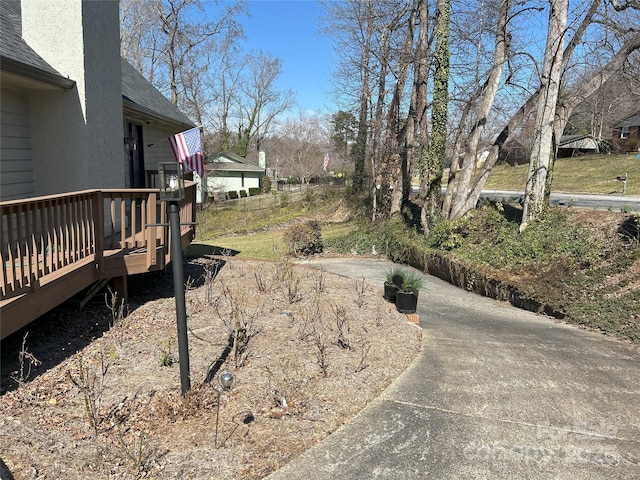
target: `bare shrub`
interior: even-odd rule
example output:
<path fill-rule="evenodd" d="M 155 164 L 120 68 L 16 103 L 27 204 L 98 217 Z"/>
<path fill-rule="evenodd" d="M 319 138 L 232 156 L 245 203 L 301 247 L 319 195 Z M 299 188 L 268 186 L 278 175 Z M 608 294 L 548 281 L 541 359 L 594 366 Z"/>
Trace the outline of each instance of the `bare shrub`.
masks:
<path fill-rule="evenodd" d="M 369 366 L 366 362 L 368 357 L 371 346 L 370 342 L 362 341 L 359 345 L 360 360 L 358 365 L 355 370 L 356 374 Z"/>
<path fill-rule="evenodd" d="M 233 355 L 236 368 L 244 366 L 251 355 L 251 351 L 249 347 L 250 340 L 260 332 L 256 324 L 256 320 L 259 316 L 259 312 L 254 312 L 250 315 L 236 319 L 236 325 L 234 329 L 233 336 L 234 340 L 233 345 Z"/>
<path fill-rule="evenodd" d="M 121 346 L 124 342 L 126 333 L 122 327 L 124 324 L 125 320 L 129 313 L 128 305 L 125 304 L 124 298 L 120 298 L 117 292 L 112 291 L 110 287 L 108 287 L 108 291 L 105 295 L 105 303 L 111 314 L 111 332 L 112 338 L 117 346 Z"/>
<path fill-rule="evenodd" d="M 306 402 L 304 395 L 304 387 L 306 375 L 301 366 L 292 359 L 288 359 L 287 363 L 275 365 L 273 368 L 265 367 L 268 380 L 266 395 L 273 400 L 273 406 L 288 409 L 289 413 L 302 413 Z"/>
<path fill-rule="evenodd" d="M 326 290 L 326 281 L 327 273 L 321 268 L 320 270 L 315 272 L 313 276 L 314 282 L 314 290 L 318 293 L 324 293 Z"/>
<path fill-rule="evenodd" d="M 293 267 L 290 259 L 285 256 L 281 256 L 274 266 L 273 271 L 273 279 L 275 283 L 282 283 L 290 274 Z"/>
<path fill-rule="evenodd" d="M 246 291 L 242 291 L 239 295 L 235 296 L 229 288 L 223 286 L 223 296 L 230 310 L 223 311 L 219 308 L 215 310 L 223 323 L 229 330 L 232 337 L 232 352 L 236 368 L 242 367 L 250 356 L 249 343 L 251 339 L 260 333 L 256 320 L 263 312 L 257 311 L 251 313 L 247 312 L 247 308 Z"/>
<path fill-rule="evenodd" d="M 351 349 L 350 326 L 347 316 L 347 312 L 345 308 L 335 305 L 332 308 L 335 317 L 338 334 L 337 343 L 340 348 L 347 349 Z"/>
<path fill-rule="evenodd" d="M 14 380 L 18 385 L 20 387 L 24 385 L 30 377 L 32 368 L 40 365 L 41 363 L 32 353 L 27 350 L 26 342 L 28 331 L 23 337 L 20 351 L 18 353 L 18 360 L 19 368 L 10 375 L 10 378 Z"/>
<path fill-rule="evenodd" d="M 158 453 L 151 446 L 149 441 L 150 433 L 147 429 L 135 431 L 132 431 L 124 425 L 120 419 L 116 418 L 116 434 L 115 441 L 116 456 L 129 463 L 130 467 L 137 473 L 145 473 L 149 468 L 151 463 Z"/>
<path fill-rule="evenodd" d="M 196 280 L 189 276 L 185 282 L 184 287 L 185 301 L 189 301 L 188 302 L 189 307 L 194 309 L 194 311 L 199 311 L 202 307 L 202 301 L 199 297 Z"/>
<path fill-rule="evenodd" d="M 110 287 L 106 287 L 108 288 L 108 293 L 105 293 L 105 303 L 111 314 L 111 326 L 116 327 L 120 325 L 124 319 L 128 316 L 129 312 L 128 305 L 125 304 L 125 300 L 119 296 L 117 292 L 112 291 Z"/>
<path fill-rule="evenodd" d="M 295 322 L 296 327 L 296 340 L 304 340 L 313 334 L 314 325 L 322 323 L 322 312 L 320 306 L 320 298 L 318 295 L 309 307 L 304 310 L 299 320 Z"/>
<path fill-rule="evenodd" d="M 377 328 L 378 327 L 382 326 L 384 319 L 384 314 L 383 310 L 386 306 L 386 301 L 382 301 L 381 299 L 378 299 L 376 306 L 374 317 L 374 324 Z"/>
<path fill-rule="evenodd" d="M 211 306 L 217 301 L 217 297 L 214 295 L 214 291 L 215 279 L 218 273 L 220 267 L 218 262 L 211 262 L 204 265 L 203 281 L 205 292 L 205 301 L 207 305 Z"/>
<path fill-rule="evenodd" d="M 353 284 L 356 294 L 356 299 L 354 300 L 356 304 L 359 308 L 363 307 L 365 303 L 365 296 L 367 289 L 366 279 L 363 275 L 360 280 L 353 280 Z"/>
<path fill-rule="evenodd" d="M 139 403 L 140 397 L 136 394 L 131 400 L 127 396 L 119 402 L 109 413 L 110 425 L 115 433 L 111 438 L 114 459 L 118 459 L 128 464 L 131 469 L 141 477 L 145 477 L 152 463 L 158 456 L 157 450 L 151 446 L 150 439 L 150 432 L 148 428 L 135 429 L 132 426 L 131 418 L 140 407 Z M 150 403 L 151 397 L 147 397 Z"/>
<path fill-rule="evenodd" d="M 302 300 L 302 294 L 300 290 L 300 278 L 291 268 L 284 279 L 284 284 L 283 289 L 285 293 L 286 300 L 291 304 L 298 302 Z"/>
<path fill-rule="evenodd" d="M 328 377 L 328 352 L 329 344 L 322 324 L 314 324 L 312 334 L 313 345 L 315 346 L 315 350 L 317 363 L 320 368 L 321 372 L 324 377 Z"/>
<path fill-rule="evenodd" d="M 99 361 L 97 366 L 92 367 L 84 362 L 84 358 L 82 354 L 77 354 L 77 372 L 75 376 L 69 369 L 67 372 L 68 377 L 71 381 L 78 389 L 83 397 L 86 417 L 90 426 L 94 431 L 94 435 L 97 436 L 98 428 L 102 419 L 100 412 L 105 385 L 106 375 L 110 364 L 105 359 L 102 350 L 99 355 Z"/>
<path fill-rule="evenodd" d="M 283 239 L 287 248 L 287 254 L 295 256 L 306 256 L 323 252 L 323 244 L 321 236 L 321 226 L 318 221 L 312 220 L 302 223 L 297 223 L 287 228 L 283 234 Z"/>
<path fill-rule="evenodd" d="M 268 289 L 267 290 L 267 285 L 264 277 L 264 273 L 262 269 L 258 271 L 254 272 L 255 282 L 256 280 L 256 286 L 259 293 L 266 293 Z"/>

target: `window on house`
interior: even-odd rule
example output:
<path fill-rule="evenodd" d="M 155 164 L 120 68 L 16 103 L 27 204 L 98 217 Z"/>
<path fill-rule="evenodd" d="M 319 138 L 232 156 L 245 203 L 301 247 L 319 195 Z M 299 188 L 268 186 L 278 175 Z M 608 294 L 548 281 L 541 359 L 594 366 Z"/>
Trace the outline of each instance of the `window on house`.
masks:
<path fill-rule="evenodd" d="M 623 126 L 621 129 L 621 133 L 620 137 L 621 139 L 625 139 L 629 138 L 630 134 L 630 127 L 628 126 Z"/>
<path fill-rule="evenodd" d="M 245 185 L 245 175 L 243 172 L 241 175 L 241 186 L 244 187 Z"/>

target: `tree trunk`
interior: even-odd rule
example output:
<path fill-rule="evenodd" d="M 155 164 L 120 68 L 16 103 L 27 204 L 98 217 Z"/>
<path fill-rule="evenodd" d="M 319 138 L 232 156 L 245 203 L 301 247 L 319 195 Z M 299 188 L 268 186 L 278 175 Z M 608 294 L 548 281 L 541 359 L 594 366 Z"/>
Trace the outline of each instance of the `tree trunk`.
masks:
<path fill-rule="evenodd" d="M 438 0 L 436 6 L 436 35 L 434 85 L 434 90 L 432 108 L 432 129 L 430 141 L 427 147 L 423 147 L 420 159 L 421 193 L 421 222 L 425 235 L 429 232 L 432 221 L 440 207 L 441 187 L 446 147 L 448 108 L 449 97 L 448 93 L 450 53 L 449 46 L 450 20 L 450 0 Z M 427 6 L 425 1 L 422 7 L 425 11 Z"/>
<path fill-rule="evenodd" d="M 471 191 L 470 187 L 476 166 L 479 142 L 484 131 L 487 119 L 495 100 L 507 55 L 509 47 L 507 29 L 510 12 L 510 0 L 503 0 L 500 5 L 492 66 L 487 79 L 479 92 L 480 99 L 476 114 L 472 116 L 475 120 L 468 135 L 461 135 L 456 143 L 455 156 L 452 160 L 453 177 L 449 182 L 445 202 L 443 206 L 443 215 L 449 219 L 455 219 L 466 215 L 470 209 L 468 203 L 469 197 L 461 193 Z M 457 174 L 457 164 L 454 168 L 460 154 L 462 157 L 459 176 Z M 453 199 L 453 190 L 458 190 L 458 195 Z M 476 207 L 474 202 L 471 208 Z"/>
<path fill-rule="evenodd" d="M 568 13 L 568 0 L 552 0 L 550 4 L 549 23 L 541 81 L 541 88 L 535 122 L 535 132 L 529 166 L 529 171 L 526 185 L 523 215 L 520 230 L 524 230 L 529 222 L 537 218 L 545 209 L 547 202 L 549 187 L 547 179 L 553 167 L 554 151 L 559 140 L 556 136 L 558 132 L 553 128 L 561 81 L 563 64 L 563 46 Z"/>
<path fill-rule="evenodd" d="M 524 103 L 510 119 L 507 124 L 496 137 L 489 151 L 489 155 L 474 177 L 472 183 L 468 183 L 465 188 L 461 188 L 458 182 L 456 174 L 458 169 L 459 152 L 463 152 L 459 147 L 464 142 L 456 141 L 454 148 L 448 185 L 443 210 L 446 216 L 448 211 L 450 219 L 457 218 L 465 215 L 475 208 L 483 188 L 491 171 L 498 159 L 501 150 L 513 131 L 519 126 L 536 104 L 541 91 L 539 87 Z M 587 28 L 592 22 L 601 0 L 592 0 L 590 7 L 581 23 L 576 30 L 573 37 L 566 47 L 563 58 L 566 61 L 580 43 Z M 457 203 L 455 217 L 450 213 L 452 203 Z M 463 119 L 470 114 L 466 108 L 463 114 Z"/>
<path fill-rule="evenodd" d="M 419 30 L 413 59 L 414 69 L 414 75 L 409 110 L 403 135 L 404 139 L 401 143 L 405 147 L 409 189 L 411 188 L 411 181 L 414 168 L 421 177 L 420 163 L 416 156 L 419 146 L 428 144 L 430 134 L 427 123 L 427 87 L 431 57 L 430 45 L 428 36 L 430 15 L 429 14 L 429 3 L 425 0 L 416 0 L 413 7 L 412 20 L 413 23 L 417 11 L 419 18 Z M 405 194 L 409 196 L 410 191 Z"/>
<path fill-rule="evenodd" d="M 394 91 L 387 114 L 384 147 L 381 152 L 382 158 L 380 163 L 384 166 L 378 177 L 381 181 L 381 196 L 384 209 L 391 215 L 401 212 L 402 204 L 405 197 L 404 192 L 404 186 L 407 176 L 407 157 L 402 148 L 403 144 L 400 114 L 402 97 L 405 90 L 410 64 L 413 41 L 416 10 L 413 6 L 407 25 L 407 31 L 401 53 Z M 395 30 L 401 20 L 405 15 L 408 8 L 404 8 L 391 23 L 391 28 Z M 408 7 L 408 3 L 404 6 Z"/>
<path fill-rule="evenodd" d="M 363 187 L 365 172 L 366 146 L 368 135 L 368 106 L 370 93 L 369 90 L 369 83 L 371 51 L 371 45 L 373 30 L 372 0 L 367 0 L 366 10 L 368 18 L 365 19 L 367 26 L 361 56 L 361 70 L 362 78 L 358 124 L 358 129 L 356 138 L 356 142 L 352 150 L 352 155 L 354 162 L 353 192 L 358 193 L 362 191 Z"/>
<path fill-rule="evenodd" d="M 382 215 L 386 214 L 389 207 L 389 203 L 386 199 L 385 193 L 388 191 L 389 173 L 390 168 L 388 150 L 384 144 L 382 146 L 383 112 L 386 94 L 386 81 L 389 64 L 390 43 L 391 35 L 389 28 L 385 28 L 381 35 L 382 36 L 381 45 L 382 50 L 379 55 L 380 71 L 378 77 L 378 95 L 375 112 L 373 118 L 374 125 L 372 139 L 371 164 L 372 170 L 371 172 L 375 190 L 375 185 L 380 185 L 380 190 L 382 194 L 380 200 L 380 208 Z M 374 191 L 373 199 L 376 199 L 376 191 Z M 376 202 L 375 211 L 379 207 Z"/>

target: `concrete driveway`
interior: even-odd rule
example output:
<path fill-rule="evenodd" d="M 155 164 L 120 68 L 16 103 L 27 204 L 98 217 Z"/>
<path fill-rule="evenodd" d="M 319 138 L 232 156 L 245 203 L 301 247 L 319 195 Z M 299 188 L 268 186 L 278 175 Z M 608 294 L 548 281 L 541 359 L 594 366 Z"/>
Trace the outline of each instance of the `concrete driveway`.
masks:
<path fill-rule="evenodd" d="M 322 479 L 449 479 L 454 478 L 525 479 L 640 479 L 640 351 L 637 347 L 496 302 L 458 289 L 431 276 L 426 276 L 426 288 L 420 293 L 418 311 L 425 334 L 423 350 L 411 367 L 381 396 L 355 418 L 324 441 L 270 476 L 269 480 Z M 364 277 L 382 291 L 383 273 L 392 263 L 382 260 L 323 259 L 305 262 L 311 266 L 354 278 Z"/>

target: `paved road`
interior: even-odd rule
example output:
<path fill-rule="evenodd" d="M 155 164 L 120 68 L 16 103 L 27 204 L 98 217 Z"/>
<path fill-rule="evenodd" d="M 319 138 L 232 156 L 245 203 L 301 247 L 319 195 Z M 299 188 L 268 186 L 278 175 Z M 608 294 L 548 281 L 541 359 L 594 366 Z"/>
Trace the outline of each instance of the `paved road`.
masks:
<path fill-rule="evenodd" d="M 318 445 L 270 476 L 268 480 L 373 479 L 524 479 L 640 479 L 640 350 L 635 347 L 460 290 L 431 276 L 426 276 L 426 287 L 419 297 L 418 311 L 425 338 L 422 352 L 409 369 L 381 396 L 349 423 Z M 308 263 L 328 271 L 356 278 L 362 275 L 377 286 L 390 263 L 380 260 L 327 259 Z"/>

